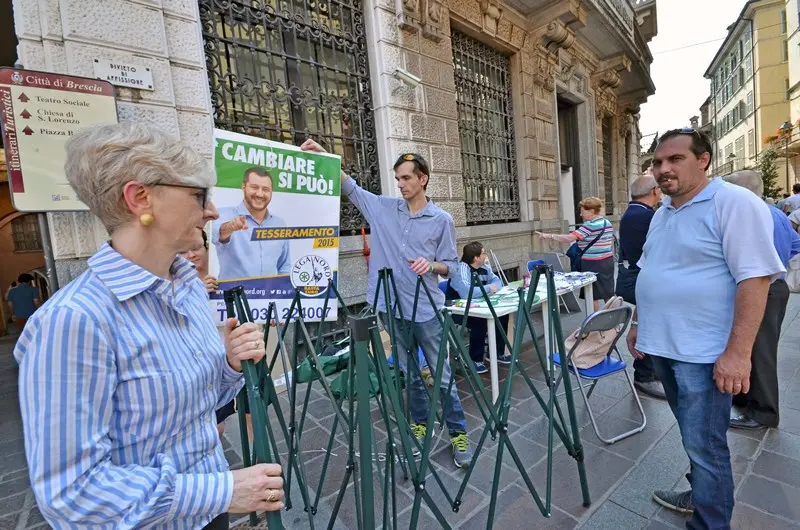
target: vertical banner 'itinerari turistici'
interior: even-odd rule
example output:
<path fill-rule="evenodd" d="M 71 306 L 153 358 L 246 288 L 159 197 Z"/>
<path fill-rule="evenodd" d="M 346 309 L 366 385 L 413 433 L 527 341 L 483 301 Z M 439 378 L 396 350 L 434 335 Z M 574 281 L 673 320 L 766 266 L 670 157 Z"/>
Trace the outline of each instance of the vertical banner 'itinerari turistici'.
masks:
<path fill-rule="evenodd" d="M 341 158 L 337 155 L 302 152 L 295 146 L 215 129 L 215 165 L 217 184 L 212 198 L 219 211 L 219 218 L 211 226 L 210 273 L 219 280 L 219 291 L 211 295 L 212 309 L 218 322 L 224 322 L 225 312 L 222 291 L 240 285 L 244 287 L 255 321 L 266 322 L 269 303 L 276 302 L 279 320 L 285 320 L 296 289 L 300 289 L 302 315 L 306 321 L 333 320 L 337 319 L 337 302 L 328 282 L 336 284 L 338 273 Z M 325 309 L 325 298 L 330 298 Z"/>

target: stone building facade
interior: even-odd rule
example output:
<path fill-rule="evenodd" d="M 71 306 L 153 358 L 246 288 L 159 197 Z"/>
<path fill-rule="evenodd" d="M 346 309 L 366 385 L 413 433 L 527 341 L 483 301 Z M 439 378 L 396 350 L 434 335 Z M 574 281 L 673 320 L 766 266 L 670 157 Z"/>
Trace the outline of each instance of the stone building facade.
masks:
<path fill-rule="evenodd" d="M 155 85 L 153 92 L 117 87 L 119 120 L 147 121 L 181 137 L 210 159 L 213 126 L 295 143 L 312 134 L 344 157 L 345 168 L 367 189 L 397 196 L 391 165 L 399 154 L 413 150 L 428 158 L 433 169 L 428 194 L 454 216 L 460 245 L 476 238 L 493 250 L 509 275 L 520 274 L 533 253 L 542 250 L 533 230 L 564 232 L 575 220 L 575 206 L 581 195 L 605 198 L 608 218 L 618 218 L 628 198 L 628 183 L 640 173 L 638 108 L 654 90 L 648 68 L 652 60 L 647 43 L 656 34 L 655 0 L 508 0 L 296 0 L 285 3 L 207 0 L 13 0 L 19 59 L 24 68 L 92 77 L 92 60 L 101 58 L 151 67 Z M 60 285 L 74 278 L 107 235 L 97 221 L 86 213 L 48 213 Z M 340 267 L 341 289 L 348 303 L 363 303 L 366 271 L 360 218 L 351 205 L 343 204 Z M 398 71 L 410 73 L 421 81 L 409 84 Z"/>

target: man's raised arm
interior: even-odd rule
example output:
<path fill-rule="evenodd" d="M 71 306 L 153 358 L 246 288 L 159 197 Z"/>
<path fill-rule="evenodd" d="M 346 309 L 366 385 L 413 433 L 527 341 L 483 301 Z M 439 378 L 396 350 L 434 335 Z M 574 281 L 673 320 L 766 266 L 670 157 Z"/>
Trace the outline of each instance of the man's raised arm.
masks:
<path fill-rule="evenodd" d="M 374 194 L 360 187 L 353 178 L 349 176 L 343 171 L 341 171 L 341 184 L 342 194 L 348 198 L 359 210 L 371 225 L 373 220 L 382 206 L 387 203 L 395 203 L 395 199 Z M 315 141 L 309 138 L 299 147 L 304 151 L 320 153 L 326 153 L 327 151 Z"/>

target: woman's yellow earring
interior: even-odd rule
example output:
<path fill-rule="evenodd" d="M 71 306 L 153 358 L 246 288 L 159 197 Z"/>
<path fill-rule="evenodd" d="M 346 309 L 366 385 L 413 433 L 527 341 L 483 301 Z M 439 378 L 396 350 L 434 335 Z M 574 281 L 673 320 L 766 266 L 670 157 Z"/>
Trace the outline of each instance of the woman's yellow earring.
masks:
<path fill-rule="evenodd" d="M 145 226 L 149 226 L 153 224 L 154 220 L 154 219 L 153 215 L 149 214 L 142 214 L 139 218 L 141 225 Z"/>

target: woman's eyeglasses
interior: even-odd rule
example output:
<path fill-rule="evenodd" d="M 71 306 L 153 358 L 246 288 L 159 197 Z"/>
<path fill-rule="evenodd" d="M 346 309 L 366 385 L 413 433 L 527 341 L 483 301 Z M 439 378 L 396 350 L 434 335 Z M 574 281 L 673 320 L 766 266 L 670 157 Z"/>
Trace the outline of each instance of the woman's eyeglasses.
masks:
<path fill-rule="evenodd" d="M 195 190 L 199 193 L 194 194 L 198 202 L 198 203 L 203 209 L 207 209 L 210 192 L 210 188 L 196 186 L 175 184 L 171 184 L 161 183 L 156 185 L 158 186 L 169 187 Z"/>

